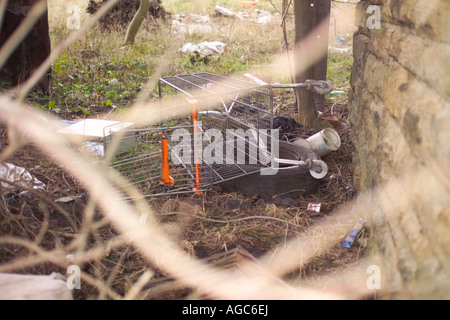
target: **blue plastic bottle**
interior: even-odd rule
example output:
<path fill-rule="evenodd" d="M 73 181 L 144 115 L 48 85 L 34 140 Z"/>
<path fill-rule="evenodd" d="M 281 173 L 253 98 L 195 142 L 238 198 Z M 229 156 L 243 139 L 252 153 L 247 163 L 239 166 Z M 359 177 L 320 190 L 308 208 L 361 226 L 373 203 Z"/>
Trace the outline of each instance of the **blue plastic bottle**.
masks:
<path fill-rule="evenodd" d="M 362 230 L 365 224 L 365 220 L 361 219 L 355 225 L 351 231 L 342 242 L 342 246 L 346 248 L 351 248 L 352 245 L 355 240 L 358 236 Z"/>

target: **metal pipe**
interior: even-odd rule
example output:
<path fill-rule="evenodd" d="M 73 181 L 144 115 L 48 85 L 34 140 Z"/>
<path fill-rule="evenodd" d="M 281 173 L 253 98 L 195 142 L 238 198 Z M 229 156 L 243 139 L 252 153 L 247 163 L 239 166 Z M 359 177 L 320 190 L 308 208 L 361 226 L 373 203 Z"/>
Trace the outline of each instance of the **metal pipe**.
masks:
<path fill-rule="evenodd" d="M 324 161 L 320 160 L 310 160 L 304 161 L 285 159 L 274 158 L 274 161 L 278 163 L 288 164 L 302 166 L 307 166 L 309 169 L 311 175 L 316 179 L 321 179 L 325 177 L 328 171 L 328 167 Z"/>

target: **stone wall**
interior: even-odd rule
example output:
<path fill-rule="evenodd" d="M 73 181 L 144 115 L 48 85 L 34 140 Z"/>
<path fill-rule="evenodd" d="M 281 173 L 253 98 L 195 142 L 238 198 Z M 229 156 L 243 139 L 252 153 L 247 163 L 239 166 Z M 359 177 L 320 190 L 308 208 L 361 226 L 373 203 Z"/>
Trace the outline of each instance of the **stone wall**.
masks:
<path fill-rule="evenodd" d="M 379 197 L 373 208 L 367 208 L 373 219 L 372 228 L 374 250 L 381 254 L 385 275 L 385 287 L 392 298 L 450 298 L 450 102 L 450 1 L 432 0 L 363 0 L 356 7 L 356 22 L 358 30 L 354 35 L 354 62 L 351 82 L 350 117 L 354 132 L 354 141 L 356 148 L 354 159 L 355 171 L 354 185 L 361 193 L 378 190 Z M 383 190 L 391 190 L 392 180 L 397 180 L 401 192 L 383 195 Z M 377 26 L 376 20 L 378 8 L 381 20 Z M 388 206 L 384 200 L 390 197 L 390 203 L 395 205 Z"/>

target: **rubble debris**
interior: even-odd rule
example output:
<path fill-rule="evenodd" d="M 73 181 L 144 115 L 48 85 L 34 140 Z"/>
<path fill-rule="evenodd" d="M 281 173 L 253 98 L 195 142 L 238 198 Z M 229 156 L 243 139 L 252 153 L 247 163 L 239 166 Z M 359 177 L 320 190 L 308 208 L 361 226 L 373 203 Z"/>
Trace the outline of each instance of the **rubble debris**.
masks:
<path fill-rule="evenodd" d="M 181 14 L 177 14 L 172 21 L 172 27 L 174 34 L 184 35 L 189 34 L 189 35 L 196 34 L 208 34 L 213 32 L 213 28 L 209 16 L 196 14 L 187 14 L 189 15 Z"/>
<path fill-rule="evenodd" d="M 259 24 L 267 24 L 271 22 L 272 20 L 272 14 L 269 12 L 265 10 L 263 10 L 257 9 L 256 11 L 255 9 L 254 17 L 256 18 L 256 22 Z"/>
<path fill-rule="evenodd" d="M 221 6 L 217 5 L 216 4 L 215 11 L 216 11 L 221 14 L 227 17 L 234 17 L 240 20 L 243 20 L 243 17 L 240 15 L 234 12 L 233 11 Z"/>
<path fill-rule="evenodd" d="M 242 11 L 238 13 L 234 12 L 231 10 L 221 6 L 217 5 L 214 10 L 218 12 L 218 13 L 226 17 L 231 17 L 236 18 L 240 20 L 249 19 L 254 22 L 260 24 L 267 24 L 271 22 L 272 20 L 272 15 L 269 11 L 258 9 L 254 10 L 254 12 L 250 14 L 244 11 Z"/>

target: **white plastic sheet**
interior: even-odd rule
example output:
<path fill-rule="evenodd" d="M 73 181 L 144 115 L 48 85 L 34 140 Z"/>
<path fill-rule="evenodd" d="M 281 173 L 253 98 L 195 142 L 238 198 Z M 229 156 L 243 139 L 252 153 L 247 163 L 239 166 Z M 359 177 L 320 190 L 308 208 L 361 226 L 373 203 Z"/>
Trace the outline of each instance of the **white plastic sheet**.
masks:
<path fill-rule="evenodd" d="M 11 274 L 0 274 L 0 299 L 3 300 L 72 300 L 72 295 L 63 276 L 55 273 L 50 274 L 52 275 L 33 275 Z"/>
<path fill-rule="evenodd" d="M 83 146 L 88 150 L 95 155 L 100 157 L 104 157 L 104 144 L 101 142 L 89 141 L 87 141 L 83 143 Z"/>
<path fill-rule="evenodd" d="M 45 184 L 31 175 L 26 169 L 9 163 L 0 163 L 0 187 L 7 189 L 15 189 L 19 188 L 28 189 L 36 189 L 45 190 Z"/>
<path fill-rule="evenodd" d="M 186 43 L 183 47 L 178 50 L 181 52 L 186 53 L 193 52 L 197 52 L 204 55 L 211 55 L 219 53 L 220 54 L 224 52 L 224 47 L 225 49 L 226 44 L 219 42 L 206 42 L 206 41 L 199 44 Z"/>
<path fill-rule="evenodd" d="M 210 17 L 206 15 L 201 15 L 189 13 L 190 14 L 176 14 L 172 22 L 172 28 L 175 34 L 179 34 L 180 36 L 184 36 L 187 34 L 209 34 L 213 32 L 213 28 Z"/>

